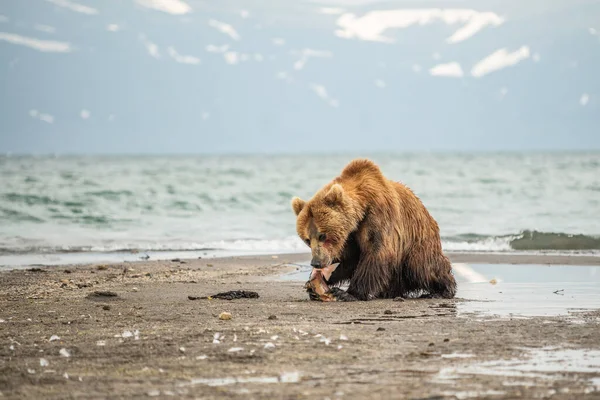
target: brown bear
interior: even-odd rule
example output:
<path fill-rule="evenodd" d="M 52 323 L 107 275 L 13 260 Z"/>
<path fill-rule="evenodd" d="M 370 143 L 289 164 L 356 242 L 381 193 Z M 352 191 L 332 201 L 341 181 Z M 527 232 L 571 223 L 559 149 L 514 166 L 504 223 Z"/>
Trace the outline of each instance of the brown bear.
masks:
<path fill-rule="evenodd" d="M 367 300 L 377 298 L 392 298 L 413 296 L 453 298 L 456 292 L 456 284 L 449 259 L 443 254 L 438 225 L 418 197 L 407 186 L 386 178 L 376 164 L 367 159 L 355 159 L 346 166 L 340 175 L 324 186 L 307 202 L 295 196 L 292 200 L 292 207 L 297 217 L 296 225 L 298 236 L 311 248 L 312 256 L 311 264 L 313 268 L 323 268 L 335 263 L 339 264 L 327 282 L 330 287 L 332 297 L 338 301 Z M 349 282 L 347 293 L 338 287 Z"/>

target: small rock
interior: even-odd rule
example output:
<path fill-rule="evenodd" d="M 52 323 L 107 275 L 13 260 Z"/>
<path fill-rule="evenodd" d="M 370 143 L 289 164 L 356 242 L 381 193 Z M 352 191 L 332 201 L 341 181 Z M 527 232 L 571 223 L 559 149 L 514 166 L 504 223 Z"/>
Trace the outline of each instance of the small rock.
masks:
<path fill-rule="evenodd" d="M 65 269 L 64 272 L 65 273 L 69 274 L 73 272 L 72 271 L 68 269 Z"/>
<path fill-rule="evenodd" d="M 228 348 L 228 352 L 232 353 L 236 352 L 243 351 L 243 348 L 239 347 L 233 347 L 229 349 Z"/>
<path fill-rule="evenodd" d="M 45 367 L 49 366 L 49 362 L 48 360 L 44 358 L 40 358 L 40 365 L 41 367 Z"/>
<path fill-rule="evenodd" d="M 49 339 L 50 343 L 51 342 L 55 341 L 60 340 L 60 337 L 56 335 L 52 335 Z"/>
<path fill-rule="evenodd" d="M 207 264 L 207 267 L 213 267 L 213 264 Z"/>
<path fill-rule="evenodd" d="M 179 350 L 181 353 L 185 353 L 186 350 L 185 347 L 184 348 L 183 346 L 179 348 Z"/>
<path fill-rule="evenodd" d="M 71 356 L 70 352 L 65 348 L 61 348 L 59 352 L 60 355 L 67 358 Z"/>
<path fill-rule="evenodd" d="M 275 315 L 271 315 L 267 318 L 270 320 L 276 320 L 277 318 L 277 316 Z"/>
<path fill-rule="evenodd" d="M 140 290 L 136 287 L 133 287 L 132 290 L 133 292 L 137 292 Z"/>
<path fill-rule="evenodd" d="M 446 338 L 442 341 L 447 342 L 451 341 L 450 340 L 449 338 Z"/>
<path fill-rule="evenodd" d="M 107 270 L 108 268 L 108 266 L 106 265 L 100 265 L 95 268 L 98 270 Z"/>
<path fill-rule="evenodd" d="M 98 340 L 97 342 L 96 340 L 96 345 L 99 346 L 104 346 L 106 345 L 106 341 L 104 340 Z"/>
<path fill-rule="evenodd" d="M 393 314 L 394 313 L 390 310 L 386 310 L 385 309 L 384 314 L 389 315 Z"/>
<path fill-rule="evenodd" d="M 497 284 L 497 280 L 494 278 L 490 280 L 490 284 L 495 285 Z"/>
<path fill-rule="evenodd" d="M 264 345 L 264 349 L 271 349 L 275 348 L 275 345 L 272 343 L 269 342 Z"/>
<path fill-rule="evenodd" d="M 231 320 L 232 318 L 232 317 L 231 313 L 227 312 L 221 312 L 223 313 L 219 314 L 219 319 L 222 320 Z"/>
<path fill-rule="evenodd" d="M 111 306 L 109 305 L 104 305 L 103 304 L 102 309 L 107 311 L 111 309 Z"/>
<path fill-rule="evenodd" d="M 385 328 L 381 327 L 378 327 L 376 331 L 385 331 Z"/>
<path fill-rule="evenodd" d="M 176 259 L 171 259 L 171 262 L 180 262 L 182 261 L 178 258 L 174 258 Z"/>
<path fill-rule="evenodd" d="M 346 341 L 348 340 L 348 337 L 342 334 L 341 333 L 339 340 Z"/>
<path fill-rule="evenodd" d="M 151 397 L 155 397 L 160 395 L 161 392 L 158 390 L 151 390 L 147 392 L 147 395 Z"/>
<path fill-rule="evenodd" d="M 427 345 L 430 347 L 434 346 L 436 345 L 432 342 Z"/>

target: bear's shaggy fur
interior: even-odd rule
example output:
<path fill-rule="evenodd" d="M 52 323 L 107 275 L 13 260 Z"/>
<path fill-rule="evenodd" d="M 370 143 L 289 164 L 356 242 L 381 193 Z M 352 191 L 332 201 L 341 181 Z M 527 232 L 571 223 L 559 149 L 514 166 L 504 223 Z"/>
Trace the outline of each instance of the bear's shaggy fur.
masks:
<path fill-rule="evenodd" d="M 340 175 L 324 186 L 307 202 L 295 196 L 292 201 L 292 207 L 297 217 L 297 233 L 312 250 L 312 267 L 321 268 L 334 263 L 340 263 L 328 281 L 337 300 L 367 300 L 375 298 L 394 298 L 420 294 L 425 296 L 451 298 L 455 296 L 456 286 L 449 259 L 443 254 L 438 225 L 417 196 L 406 185 L 386 179 L 377 165 L 368 159 L 355 159 L 346 166 Z M 349 282 L 347 293 L 337 287 Z"/>

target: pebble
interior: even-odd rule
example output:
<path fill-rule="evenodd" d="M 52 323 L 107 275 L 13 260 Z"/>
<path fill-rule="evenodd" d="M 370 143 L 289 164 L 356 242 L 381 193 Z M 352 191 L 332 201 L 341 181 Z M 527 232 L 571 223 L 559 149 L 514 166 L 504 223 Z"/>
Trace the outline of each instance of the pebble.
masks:
<path fill-rule="evenodd" d="M 385 331 L 385 328 L 381 327 L 378 327 L 376 331 Z"/>
<path fill-rule="evenodd" d="M 140 290 L 136 287 L 133 287 L 132 290 L 133 292 L 137 292 Z"/>
<path fill-rule="evenodd" d="M 103 304 L 102 309 L 107 311 L 111 309 L 111 306 L 109 305 L 104 305 Z"/>
<path fill-rule="evenodd" d="M 389 315 L 394 313 L 390 310 L 386 310 L 385 309 L 384 314 Z"/>
<path fill-rule="evenodd" d="M 232 318 L 232 317 L 231 313 L 227 312 L 221 312 L 223 313 L 219 314 L 219 319 L 222 320 L 231 320 Z"/>
<path fill-rule="evenodd" d="M 274 320 L 277 319 L 277 316 L 275 315 L 271 315 L 267 318 L 270 320 Z"/>

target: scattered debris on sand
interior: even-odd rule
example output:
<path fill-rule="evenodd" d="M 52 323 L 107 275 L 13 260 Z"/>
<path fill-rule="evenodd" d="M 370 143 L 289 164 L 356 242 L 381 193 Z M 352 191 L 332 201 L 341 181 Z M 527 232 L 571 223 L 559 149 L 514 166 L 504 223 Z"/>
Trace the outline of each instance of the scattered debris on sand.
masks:
<path fill-rule="evenodd" d="M 230 300 L 246 298 L 258 298 L 260 297 L 258 293 L 253 291 L 241 290 L 235 290 L 231 291 L 223 292 L 213 295 L 209 296 L 195 296 L 189 295 L 188 298 L 189 300 L 210 299 L 208 300 L 215 299 Z"/>

